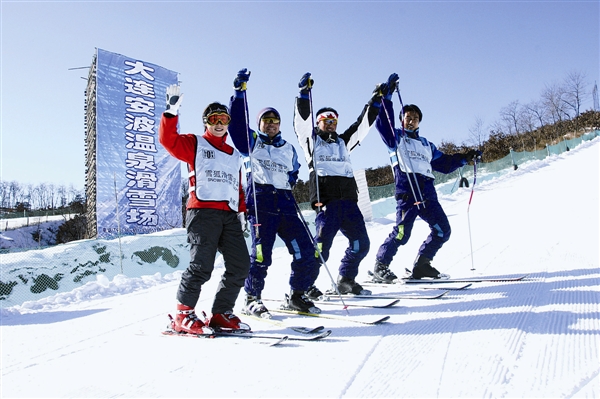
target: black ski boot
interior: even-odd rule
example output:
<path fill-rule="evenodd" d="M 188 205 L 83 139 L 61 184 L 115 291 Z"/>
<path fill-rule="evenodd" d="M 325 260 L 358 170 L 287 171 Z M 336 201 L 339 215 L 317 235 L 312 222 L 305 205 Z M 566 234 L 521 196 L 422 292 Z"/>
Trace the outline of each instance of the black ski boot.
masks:
<path fill-rule="evenodd" d="M 317 300 L 321 300 L 323 297 L 323 293 L 314 285 L 312 285 L 305 293 L 308 298 L 313 301 Z"/>
<path fill-rule="evenodd" d="M 368 295 L 371 295 L 371 291 L 367 290 L 364 290 L 362 286 L 353 279 L 339 275 L 337 282 L 337 287 L 340 294 Z"/>
<path fill-rule="evenodd" d="M 242 311 L 243 314 L 249 315 L 262 318 L 268 319 L 272 317 L 265 305 L 263 303 L 260 296 L 247 295 L 245 305 Z"/>
<path fill-rule="evenodd" d="M 306 295 L 304 291 L 292 290 L 290 296 L 286 296 L 286 305 L 288 309 L 297 311 L 301 312 L 312 313 L 321 313 L 321 310 L 317 307 L 314 304 Z"/>
<path fill-rule="evenodd" d="M 376 261 L 373 273 L 371 275 L 374 282 L 391 284 L 395 283 L 398 278 L 389 268 L 389 265 Z"/>
<path fill-rule="evenodd" d="M 445 278 L 446 280 L 450 276 L 440 273 L 438 270 L 431 266 L 431 259 L 425 257 L 420 254 L 416 261 L 415 261 L 411 277 L 413 279 L 431 278 L 436 279 Z"/>

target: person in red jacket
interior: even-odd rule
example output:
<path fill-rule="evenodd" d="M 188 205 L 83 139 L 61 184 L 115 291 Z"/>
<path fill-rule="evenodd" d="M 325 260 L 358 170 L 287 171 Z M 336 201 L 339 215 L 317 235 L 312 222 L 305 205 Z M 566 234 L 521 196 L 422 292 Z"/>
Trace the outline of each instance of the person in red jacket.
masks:
<path fill-rule="evenodd" d="M 249 254 L 243 234 L 246 210 L 241 177 L 242 160 L 238 151 L 226 143 L 228 128 L 231 119 L 228 108 L 224 105 L 216 102 L 208 105 L 203 113 L 204 135 L 178 134 L 178 112 L 183 96 L 178 85 L 172 85 L 167 88 L 167 108 L 162 117 L 159 130 L 159 141 L 172 156 L 187 163 L 189 180 L 189 197 L 186 208 L 187 241 L 190 245 L 190 264 L 182 275 L 177 294 L 177 314 L 172 320 L 172 328 L 177 332 L 197 334 L 208 333 L 213 331 L 250 330 L 249 326 L 241 321 L 232 311 L 250 268 Z M 203 284 L 210 279 L 214 266 L 217 250 L 223 255 L 225 269 L 213 301 L 211 318 L 207 319 L 203 312 L 203 320 L 194 312 Z"/>

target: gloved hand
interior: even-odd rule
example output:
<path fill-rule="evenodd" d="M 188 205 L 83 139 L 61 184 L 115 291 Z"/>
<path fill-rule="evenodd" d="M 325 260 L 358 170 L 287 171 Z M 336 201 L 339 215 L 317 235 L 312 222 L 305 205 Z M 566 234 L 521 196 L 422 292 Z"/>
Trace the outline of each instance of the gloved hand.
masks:
<path fill-rule="evenodd" d="M 166 94 L 166 108 L 165 113 L 175 116 L 178 114 L 178 110 L 182 103 L 183 95 L 180 91 L 180 85 L 174 84 L 167 87 Z"/>
<path fill-rule="evenodd" d="M 245 91 L 250 75 L 251 72 L 244 68 L 238 72 L 237 77 L 234 79 L 233 86 L 236 91 Z"/>
<path fill-rule="evenodd" d="M 381 83 L 376 85 L 376 87 L 373 92 L 371 99 L 370 104 L 379 103 L 381 102 L 382 98 L 382 97 L 386 97 L 388 93 L 388 87 L 387 83 Z"/>
<path fill-rule="evenodd" d="M 298 85 L 302 94 L 308 94 L 314 84 L 314 80 L 311 77 L 311 76 L 310 72 L 306 72 L 302 77 Z"/>
<path fill-rule="evenodd" d="M 385 99 L 391 99 L 391 97 L 394 91 L 396 91 L 398 84 L 399 77 L 397 73 L 392 73 L 388 78 L 387 83 L 388 91 L 389 92 L 383 95 L 387 98 Z"/>
<path fill-rule="evenodd" d="M 247 232 L 248 230 L 248 224 L 246 216 L 247 215 L 243 212 L 239 212 L 237 216 L 239 221 L 240 221 L 241 227 L 242 232 Z"/>
<path fill-rule="evenodd" d="M 480 159 L 482 155 L 482 152 L 477 150 L 472 149 L 463 154 L 463 158 L 465 159 L 467 163 L 470 162 L 475 159 Z"/>

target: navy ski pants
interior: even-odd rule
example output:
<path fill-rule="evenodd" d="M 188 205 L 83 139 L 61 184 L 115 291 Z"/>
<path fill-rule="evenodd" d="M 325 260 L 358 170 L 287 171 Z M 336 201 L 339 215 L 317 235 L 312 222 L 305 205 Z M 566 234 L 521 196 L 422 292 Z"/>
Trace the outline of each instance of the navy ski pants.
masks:
<path fill-rule="evenodd" d="M 222 313 L 233 309 L 242 286 L 248 274 L 250 264 L 248 251 L 239 220 L 235 212 L 212 209 L 188 209 L 186 215 L 187 240 L 190 245 L 190 262 L 189 266 L 182 275 L 176 298 L 183 304 L 195 308 L 199 298 L 202 285 L 209 280 L 213 271 L 217 250 L 223 255 L 225 269 L 218 286 L 212 307 L 212 314 Z"/>
<path fill-rule="evenodd" d="M 339 230 L 348 240 L 348 246 L 342 259 L 339 268 L 339 275 L 353 279 L 358 275 L 359 264 L 368 253 L 370 246 L 370 241 L 367 232 L 363 216 L 356 201 L 342 199 L 328 202 L 324 210 L 318 213 L 315 220 L 316 228 L 316 235 L 315 239 L 321 250 L 321 254 L 326 262 L 329 257 L 330 251 L 334 238 Z M 318 268 L 313 280 L 314 281 L 318 276 Z"/>
<path fill-rule="evenodd" d="M 265 284 L 268 268 L 272 263 L 272 252 L 277 235 L 283 240 L 292 258 L 289 284 L 292 290 L 306 291 L 313 284 L 312 276 L 319 265 L 314 255 L 315 249 L 306 227 L 297 214 L 265 212 L 258 211 L 258 235 L 256 229 L 256 216 L 251 212 L 248 218 L 251 230 L 253 245 L 250 270 L 248 277 L 245 282 L 244 288 L 247 293 L 254 296 L 260 296 Z"/>
<path fill-rule="evenodd" d="M 406 244 L 410 238 L 413 226 L 415 221 L 418 216 L 430 225 L 430 233 L 419 249 L 418 254 L 430 259 L 432 259 L 445 242 L 450 238 L 451 230 L 449 222 L 445 213 L 440 204 L 437 200 L 427 200 L 424 207 L 417 208 L 412 199 L 403 198 L 397 201 L 396 212 L 396 224 L 392 231 L 380 247 L 376 256 L 376 260 L 384 264 L 389 265 L 397 252 L 399 246 Z"/>

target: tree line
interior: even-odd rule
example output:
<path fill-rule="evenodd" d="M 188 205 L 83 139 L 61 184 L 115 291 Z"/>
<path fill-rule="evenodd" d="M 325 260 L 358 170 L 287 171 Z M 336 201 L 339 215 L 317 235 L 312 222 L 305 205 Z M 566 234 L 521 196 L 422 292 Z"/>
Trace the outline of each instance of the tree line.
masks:
<path fill-rule="evenodd" d="M 17 181 L 0 181 L 0 208 L 5 212 L 44 211 L 42 210 L 55 211 L 65 209 L 70 207 L 73 202 L 79 203 L 83 202 L 84 198 L 83 190 L 76 189 L 72 184 L 68 186 L 62 185 L 56 185 L 52 183 L 28 184 L 22 184 Z"/>

